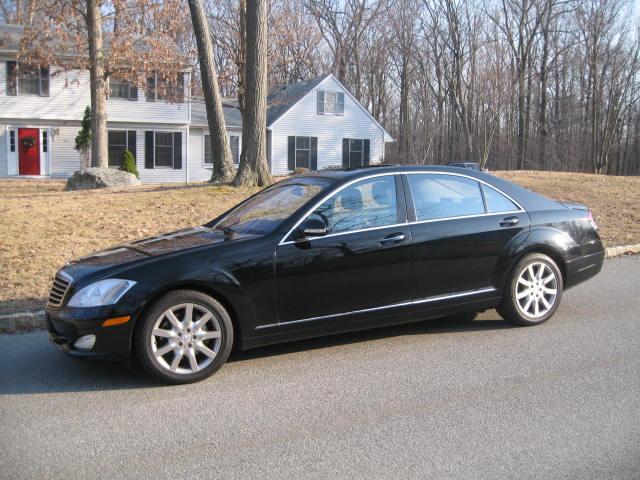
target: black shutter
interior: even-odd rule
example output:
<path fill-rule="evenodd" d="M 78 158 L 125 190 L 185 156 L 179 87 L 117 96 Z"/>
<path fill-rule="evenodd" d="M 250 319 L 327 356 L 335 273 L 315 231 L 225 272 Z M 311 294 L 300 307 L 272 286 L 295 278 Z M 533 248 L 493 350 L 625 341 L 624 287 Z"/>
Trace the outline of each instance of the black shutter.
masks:
<path fill-rule="evenodd" d="M 155 75 L 152 75 L 147 77 L 147 79 L 146 100 L 149 102 L 155 102 L 156 92 L 156 79 Z"/>
<path fill-rule="evenodd" d="M 40 95 L 47 97 L 49 96 L 50 88 L 49 89 L 50 81 L 50 72 L 49 67 L 40 67 Z"/>
<path fill-rule="evenodd" d="M 370 139 L 366 139 L 362 142 L 364 142 L 364 151 L 363 164 L 367 167 L 370 163 Z"/>
<path fill-rule="evenodd" d="M 138 100 L 138 89 L 136 85 L 130 84 L 129 87 L 129 100 L 136 101 Z"/>
<path fill-rule="evenodd" d="M 317 114 L 319 115 L 323 115 L 324 113 L 324 99 L 325 95 L 324 91 L 318 91 L 317 94 Z"/>
<path fill-rule="evenodd" d="M 310 166 L 310 170 L 316 170 L 318 169 L 317 162 L 317 137 L 310 137 L 310 145 L 311 153 Z"/>
<path fill-rule="evenodd" d="M 145 131 L 145 169 L 154 169 L 154 131 Z"/>
<path fill-rule="evenodd" d="M 174 132 L 173 136 L 174 136 L 174 158 L 173 169 L 182 169 L 182 132 Z"/>
<path fill-rule="evenodd" d="M 7 61 L 6 64 L 7 71 L 6 84 L 6 95 L 11 96 L 17 96 L 17 62 L 13 61 Z"/>
<path fill-rule="evenodd" d="M 292 171 L 293 170 L 295 170 L 295 136 L 289 136 L 288 139 L 288 169 Z"/>
<path fill-rule="evenodd" d="M 184 91 L 185 87 L 184 83 L 185 77 L 184 73 L 181 72 L 177 74 L 176 98 L 176 103 L 184 103 Z"/>
<path fill-rule="evenodd" d="M 343 138 L 342 153 L 342 167 L 345 168 L 349 168 L 350 164 L 349 159 L 349 139 L 347 138 Z"/>
<path fill-rule="evenodd" d="M 127 146 L 128 150 L 132 153 L 135 159 L 137 159 L 137 154 L 136 131 L 134 130 L 129 130 L 127 133 L 128 137 L 127 142 Z"/>

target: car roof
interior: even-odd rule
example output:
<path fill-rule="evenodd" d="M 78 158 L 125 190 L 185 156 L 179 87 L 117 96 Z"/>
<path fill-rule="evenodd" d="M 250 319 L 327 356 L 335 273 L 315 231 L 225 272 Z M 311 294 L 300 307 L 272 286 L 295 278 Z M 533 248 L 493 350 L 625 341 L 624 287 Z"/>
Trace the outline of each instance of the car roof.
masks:
<path fill-rule="evenodd" d="M 560 203 L 524 188 L 516 184 L 491 174 L 477 170 L 437 165 L 425 165 L 421 166 L 411 165 L 394 165 L 385 164 L 379 165 L 345 169 L 330 169 L 305 173 L 294 177 L 314 177 L 331 178 L 338 184 L 351 181 L 358 178 L 362 178 L 376 174 L 393 174 L 417 172 L 426 173 L 448 173 L 460 176 L 471 177 L 494 187 L 510 196 L 528 211 L 564 208 Z"/>

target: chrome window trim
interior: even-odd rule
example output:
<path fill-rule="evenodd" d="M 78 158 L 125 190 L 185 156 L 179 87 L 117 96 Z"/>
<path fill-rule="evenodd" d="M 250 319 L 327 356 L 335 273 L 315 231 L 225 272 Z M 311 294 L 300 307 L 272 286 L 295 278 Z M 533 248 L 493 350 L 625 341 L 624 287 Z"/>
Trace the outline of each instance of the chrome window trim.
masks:
<path fill-rule="evenodd" d="M 424 220 L 409 221 L 398 224 L 373 227 L 366 229 L 348 231 L 329 234 L 322 236 L 309 238 L 309 241 L 321 238 L 326 238 L 341 235 L 381 229 L 391 227 L 395 227 L 418 224 L 478 217 L 522 213 L 526 211 L 521 204 L 500 189 L 483 180 L 467 175 L 461 173 L 441 172 L 433 172 L 411 171 L 409 172 L 397 172 L 379 173 L 357 178 L 346 183 L 336 190 L 329 193 L 307 210 L 293 226 L 281 239 L 278 246 L 297 243 L 293 240 L 285 241 L 300 224 L 323 203 L 334 195 L 353 184 L 363 180 L 385 176 L 411 175 L 416 174 L 429 175 L 433 174 L 438 175 L 445 175 L 456 176 L 470 179 L 490 187 L 497 191 L 513 202 L 520 209 L 506 212 L 487 212 L 480 214 L 467 215 Z M 413 195 L 410 190 L 408 195 Z"/>
<path fill-rule="evenodd" d="M 469 218 L 486 217 L 490 216 L 503 215 L 508 215 L 518 213 L 522 213 L 522 210 L 513 210 L 513 211 L 490 213 L 476 214 L 459 216 L 451 217 L 446 217 L 433 219 L 423 220 L 417 220 L 409 223 L 412 225 L 427 223 L 431 223 L 435 222 L 453 220 Z"/>
<path fill-rule="evenodd" d="M 313 317 L 278 323 L 257 326 L 255 330 L 307 322 L 365 313 L 388 309 L 434 302 L 484 293 L 489 293 L 497 291 L 493 286 L 481 289 L 465 291 L 459 293 L 438 295 L 417 300 L 410 300 L 392 304 L 340 313 Z"/>

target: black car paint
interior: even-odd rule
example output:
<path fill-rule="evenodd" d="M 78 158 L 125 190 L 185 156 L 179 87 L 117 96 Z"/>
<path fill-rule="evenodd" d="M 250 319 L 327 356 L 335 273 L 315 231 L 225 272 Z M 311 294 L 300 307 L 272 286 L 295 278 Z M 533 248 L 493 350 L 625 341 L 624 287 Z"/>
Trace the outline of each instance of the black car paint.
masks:
<path fill-rule="evenodd" d="M 93 254 L 68 265 L 62 269 L 74 279 L 65 301 L 84 286 L 104 278 L 125 278 L 137 282 L 116 305 L 91 308 L 46 308 L 51 338 L 69 353 L 86 355 L 70 347 L 78 336 L 96 332 L 97 342 L 89 355 L 123 359 L 129 356 L 136 323 L 149 303 L 166 291 L 184 288 L 197 289 L 215 296 L 230 312 L 239 349 L 314 336 L 411 321 L 465 311 L 492 308 L 499 303 L 508 273 L 526 252 L 537 251 L 551 255 L 562 268 L 566 289 L 595 275 L 601 268 L 605 253 L 597 233 L 588 222 L 584 206 L 562 204 L 483 172 L 443 167 L 380 167 L 340 171 L 314 172 L 308 176 L 320 175 L 333 179 L 326 188 L 272 232 L 263 236 L 241 235 L 230 237 L 212 228 L 224 215 L 203 226 L 146 239 Z M 296 243 L 284 237 L 318 200 L 351 181 L 379 173 L 398 174 L 418 171 L 462 174 L 493 186 L 515 199 L 525 210 L 507 215 L 497 214 L 416 224 L 406 180 L 397 184 L 402 193 L 399 225 L 345 235 L 322 237 Z M 130 315 L 132 320 L 122 325 L 101 328 L 103 319 Z M 517 216 L 518 224 L 506 227 L 499 226 L 504 216 Z M 402 240 L 381 246 L 381 240 L 403 234 Z M 437 297 L 463 291 L 461 297 Z"/>

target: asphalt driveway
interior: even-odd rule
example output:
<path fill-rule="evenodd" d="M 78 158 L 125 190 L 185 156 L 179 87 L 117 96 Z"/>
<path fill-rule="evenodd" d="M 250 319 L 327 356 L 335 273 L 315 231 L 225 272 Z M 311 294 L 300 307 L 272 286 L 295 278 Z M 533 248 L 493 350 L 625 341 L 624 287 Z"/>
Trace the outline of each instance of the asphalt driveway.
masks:
<path fill-rule="evenodd" d="M 490 310 L 473 322 L 445 319 L 271 347 L 235 354 L 217 375 L 201 384 L 176 387 L 159 386 L 136 368 L 76 361 L 57 352 L 43 333 L 0 335 L 0 478 L 375 478 L 625 478 L 640 479 L 640 256 L 607 260 L 603 272 L 594 280 L 567 292 L 557 317 L 537 328 L 512 328 Z"/>

